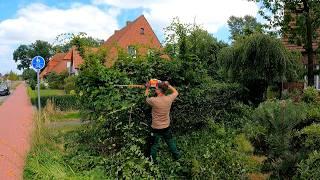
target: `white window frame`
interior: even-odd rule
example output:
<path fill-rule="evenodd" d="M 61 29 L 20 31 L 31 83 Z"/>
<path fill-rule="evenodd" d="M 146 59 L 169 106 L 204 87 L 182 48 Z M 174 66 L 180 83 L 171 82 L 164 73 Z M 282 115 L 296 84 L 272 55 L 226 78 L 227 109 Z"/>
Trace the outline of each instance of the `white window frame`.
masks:
<path fill-rule="evenodd" d="M 136 48 L 133 46 L 128 46 L 128 54 L 134 58 L 136 58 L 137 52 Z"/>
<path fill-rule="evenodd" d="M 315 75 L 315 82 L 316 80 L 315 84 L 315 88 L 318 90 L 320 90 L 320 86 L 319 75 Z M 316 65 L 316 70 L 319 70 L 319 65 Z"/>

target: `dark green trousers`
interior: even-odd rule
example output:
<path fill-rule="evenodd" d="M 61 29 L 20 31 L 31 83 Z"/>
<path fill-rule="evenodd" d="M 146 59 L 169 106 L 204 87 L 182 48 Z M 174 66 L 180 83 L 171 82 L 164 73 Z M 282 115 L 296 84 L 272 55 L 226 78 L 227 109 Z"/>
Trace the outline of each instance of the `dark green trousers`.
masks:
<path fill-rule="evenodd" d="M 178 150 L 177 149 L 175 141 L 173 140 L 172 133 L 172 132 L 169 126 L 168 128 L 162 129 L 152 129 L 151 132 L 151 136 L 152 142 L 150 150 L 150 154 L 154 162 L 157 162 L 157 153 L 160 143 L 160 139 L 163 139 L 166 143 L 168 145 L 169 149 L 172 154 L 174 159 L 176 160 L 180 158 L 180 154 Z"/>

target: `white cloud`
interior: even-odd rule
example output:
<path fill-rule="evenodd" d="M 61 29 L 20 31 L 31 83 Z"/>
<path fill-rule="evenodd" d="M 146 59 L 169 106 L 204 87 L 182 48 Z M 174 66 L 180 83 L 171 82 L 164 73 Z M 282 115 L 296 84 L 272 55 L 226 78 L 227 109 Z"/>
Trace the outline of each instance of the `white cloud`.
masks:
<path fill-rule="evenodd" d="M 86 4 L 75 3 L 68 7 L 64 6 L 64 8 L 51 7 L 38 3 L 34 3 L 19 9 L 13 18 L 0 21 L 0 72 L 4 73 L 16 67 L 12 59 L 13 50 L 20 44 L 28 44 L 33 42 L 38 39 L 53 42 L 54 38 L 59 34 L 69 32 L 85 32 L 89 35 L 97 38 L 104 39 L 108 38 L 113 33 L 115 29 L 119 29 L 117 19 L 121 14 L 124 9 L 128 12 L 141 8 L 144 14 L 151 24 L 158 36 L 162 36 L 164 27 L 168 26 L 174 17 L 179 17 L 182 22 L 192 23 L 195 18 L 196 24 L 200 24 L 211 33 L 215 33 L 220 28 L 226 26 L 227 20 L 231 15 L 238 16 L 250 15 L 256 16 L 258 9 L 258 4 L 244 0 L 199 0 L 195 1 L 189 0 L 91 0 L 91 4 Z"/>
<path fill-rule="evenodd" d="M 53 42 L 56 36 L 62 33 L 75 32 L 73 33 L 81 32 L 85 32 L 89 35 L 96 38 L 105 39 L 109 37 L 113 33 L 115 29 L 118 29 L 118 23 L 116 18 L 120 11 L 116 8 L 110 8 L 104 11 L 97 7 L 92 5 L 74 4 L 69 8 L 65 9 L 61 9 L 53 7 L 49 7 L 43 4 L 32 4 L 18 10 L 15 18 L 5 20 L 0 22 L 0 72 L 4 73 L 10 70 L 9 67 L 14 69 L 15 65 L 12 59 L 13 48 L 21 44 L 26 44 L 31 43 L 38 39 Z"/>
<path fill-rule="evenodd" d="M 150 1 L 144 0 L 93 0 L 94 3 L 99 4 L 105 4 L 116 7 L 122 9 L 143 8 L 145 15 L 155 29 L 161 29 L 169 25 L 170 21 L 175 17 L 179 17 L 182 22 L 188 23 L 192 23 L 195 18 L 196 23 L 200 24 L 210 32 L 213 33 L 217 32 L 218 29 L 226 25 L 228 18 L 233 15 L 236 16 L 240 16 L 249 15 L 256 16 L 258 11 L 258 6 L 256 3 L 245 0 L 199 0 L 195 1 L 187 0 L 148 0 Z"/>
<path fill-rule="evenodd" d="M 150 6 L 152 4 L 157 3 L 161 3 L 161 1 L 159 0 L 93 0 L 93 3 L 98 5 L 102 4 L 106 4 L 111 6 L 120 7 L 118 8 L 128 9 L 144 7 L 146 8 Z"/>

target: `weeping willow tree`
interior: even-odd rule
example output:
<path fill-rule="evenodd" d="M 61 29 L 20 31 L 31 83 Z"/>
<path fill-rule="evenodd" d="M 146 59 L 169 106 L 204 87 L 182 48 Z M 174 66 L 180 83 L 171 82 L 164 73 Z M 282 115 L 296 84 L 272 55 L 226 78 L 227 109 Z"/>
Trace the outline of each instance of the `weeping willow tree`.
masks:
<path fill-rule="evenodd" d="M 232 46 L 223 49 L 218 56 L 222 71 L 225 77 L 234 82 L 240 83 L 248 89 L 249 93 L 249 100 L 254 103 L 257 104 L 265 100 L 267 89 L 269 85 L 282 82 L 286 77 L 287 68 L 293 68 L 290 64 L 288 52 L 279 40 L 263 34 L 253 34 L 243 39 L 236 40 Z"/>

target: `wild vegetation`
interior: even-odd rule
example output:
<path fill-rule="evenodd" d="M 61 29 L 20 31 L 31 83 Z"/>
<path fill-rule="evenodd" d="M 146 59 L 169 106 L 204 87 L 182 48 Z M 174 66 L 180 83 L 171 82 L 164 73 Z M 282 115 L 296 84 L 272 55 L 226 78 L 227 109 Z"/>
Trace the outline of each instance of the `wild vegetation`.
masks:
<path fill-rule="evenodd" d="M 58 129 L 44 130 L 36 129 L 34 147 L 29 155 L 24 178 L 29 179 L 62 179 L 69 178 L 88 179 L 92 178 L 111 179 L 152 179 L 169 178 L 178 179 L 182 178 L 207 179 L 242 179 L 259 176 L 281 179 L 296 179 L 317 177 L 319 170 L 318 162 L 319 156 L 320 99 L 317 90 L 310 87 L 301 92 L 288 92 L 282 95 L 281 82 L 294 81 L 302 78 L 301 66 L 295 53 L 288 52 L 277 39 L 260 31 L 254 31 L 243 34 L 230 45 L 218 41 L 200 26 L 180 23 L 176 18 L 167 29 L 165 53 L 170 56 L 170 60 L 161 58 L 164 52 L 155 52 L 149 55 L 134 58 L 125 54 L 120 54 L 118 59 L 112 67 L 108 68 L 104 65 L 105 51 L 83 54 L 85 61 L 78 76 L 64 79 L 65 87 L 74 87 L 78 103 L 78 108 L 81 118 L 87 122 L 81 126 Z M 182 154 L 182 158 L 174 162 L 164 144 L 160 146 L 159 164 L 155 164 L 146 157 L 148 146 L 145 141 L 149 134 L 149 127 L 151 119 L 151 108 L 146 105 L 143 89 L 117 88 L 115 84 L 143 84 L 151 78 L 166 80 L 178 89 L 179 97 L 172 105 L 171 124 L 177 145 Z M 273 90 L 280 95 L 268 100 L 269 87 L 278 87 Z M 50 114 L 47 105 L 39 125 L 46 121 L 47 116 L 58 116 Z"/>

